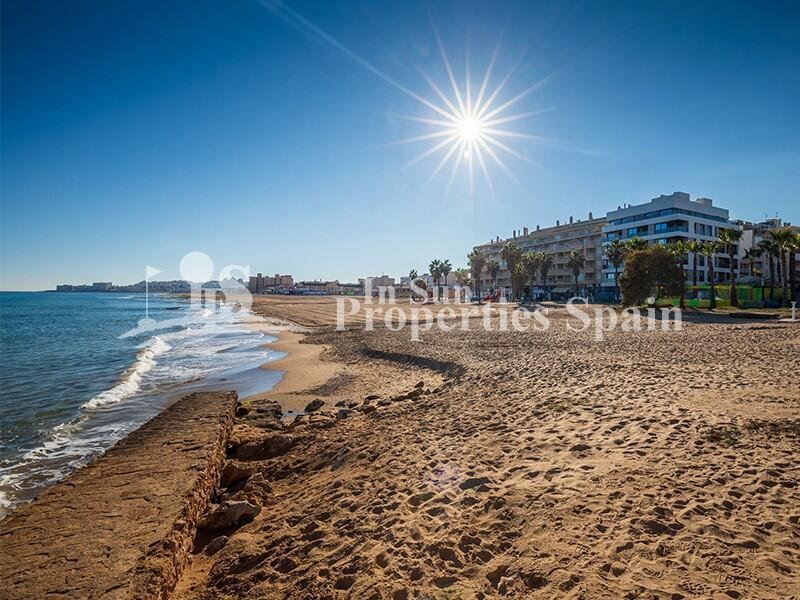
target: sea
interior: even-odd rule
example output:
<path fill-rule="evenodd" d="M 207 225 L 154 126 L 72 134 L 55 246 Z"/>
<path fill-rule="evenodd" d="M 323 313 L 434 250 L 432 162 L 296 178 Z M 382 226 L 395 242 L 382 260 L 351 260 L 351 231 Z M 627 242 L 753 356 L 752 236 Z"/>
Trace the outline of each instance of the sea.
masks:
<path fill-rule="evenodd" d="M 262 364 L 286 355 L 264 346 L 275 338 L 254 329 L 248 322 L 254 318 L 238 306 L 222 302 L 200 303 L 173 296 L 149 294 L 50 292 L 0 292 L 0 518 L 64 477 L 153 417 L 185 392 L 197 390 L 236 389 L 241 399 L 270 389 L 280 380 L 281 372 L 259 368 Z"/>

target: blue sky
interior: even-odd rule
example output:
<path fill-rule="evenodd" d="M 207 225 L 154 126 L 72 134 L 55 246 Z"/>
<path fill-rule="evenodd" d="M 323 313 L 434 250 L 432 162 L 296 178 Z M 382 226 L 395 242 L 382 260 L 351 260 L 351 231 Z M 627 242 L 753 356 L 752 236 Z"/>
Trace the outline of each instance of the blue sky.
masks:
<path fill-rule="evenodd" d="M 348 54 L 279 9 L 250 0 L 238 2 L 3 2 L 2 9 L 2 289 L 46 289 L 60 282 L 139 281 L 147 263 L 166 271 L 159 278 L 177 277 L 180 258 L 192 249 L 207 252 L 218 267 L 241 263 L 256 271 L 345 280 L 384 273 L 399 277 L 439 256 L 462 266 L 472 245 L 520 228 L 594 214 L 677 190 L 712 198 L 737 218 L 761 219 L 770 214 L 800 223 L 800 109 L 800 9 L 797 3 L 675 2 L 288 2 L 288 6 L 353 53 Z M 364 66 L 364 60 L 393 82 L 433 99 L 419 69 L 444 87 L 448 83 L 430 21 L 434 21 L 462 86 L 466 57 L 479 80 L 499 39 L 498 57 L 490 87 L 517 64 L 498 103 L 545 79 L 509 112 L 547 111 L 510 124 L 516 131 L 547 138 L 546 145 L 519 138 L 505 141 L 529 160 L 503 157 L 514 178 L 488 164 L 494 191 L 479 178 L 471 192 L 465 170 L 457 173 L 449 192 L 447 172 L 428 183 L 438 161 L 435 157 L 404 167 L 432 143 L 390 145 L 394 140 L 426 133 L 428 125 L 399 119 L 396 115 L 433 116 L 424 106 Z"/>

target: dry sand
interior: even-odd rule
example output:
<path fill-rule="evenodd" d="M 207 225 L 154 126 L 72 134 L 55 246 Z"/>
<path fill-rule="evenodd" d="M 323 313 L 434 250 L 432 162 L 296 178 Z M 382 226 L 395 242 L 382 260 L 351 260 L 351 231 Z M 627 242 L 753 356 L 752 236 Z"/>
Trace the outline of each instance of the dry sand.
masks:
<path fill-rule="evenodd" d="M 265 507 L 254 521 L 230 533 L 228 544 L 211 557 L 203 553 L 202 542 L 175 595 L 179 598 L 489 598 L 499 596 L 534 598 L 782 598 L 800 596 L 800 327 L 788 324 L 687 324 L 682 332 L 613 333 L 599 343 L 589 333 L 566 332 L 562 314 L 547 332 L 430 331 L 415 343 L 404 333 L 330 330 L 335 309 L 330 299 L 256 299 L 255 311 L 313 328 L 302 340 L 294 333 L 277 344 L 295 354 L 273 366 L 290 374 L 272 397 L 291 409 L 314 397 L 327 402 L 321 412 L 285 427 L 294 447 L 276 458 L 246 462 L 259 486 L 243 482 L 222 491 L 221 499 L 243 495 Z"/>

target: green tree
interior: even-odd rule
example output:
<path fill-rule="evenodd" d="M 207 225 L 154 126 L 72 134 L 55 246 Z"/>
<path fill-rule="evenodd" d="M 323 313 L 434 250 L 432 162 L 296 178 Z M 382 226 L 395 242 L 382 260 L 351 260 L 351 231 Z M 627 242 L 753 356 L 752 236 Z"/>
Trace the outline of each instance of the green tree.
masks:
<path fill-rule="evenodd" d="M 708 273 L 710 288 L 710 309 L 715 309 L 717 305 L 716 300 L 715 275 L 714 268 L 714 255 L 720 252 L 720 244 L 716 241 L 704 241 L 701 247 L 701 254 L 706 258 Z"/>
<path fill-rule="evenodd" d="M 452 270 L 452 266 L 450 260 L 441 261 L 441 273 L 444 278 L 444 285 L 446 286 L 448 282 L 447 278 L 449 274 Z"/>
<path fill-rule="evenodd" d="M 516 286 L 518 282 L 517 271 L 517 266 L 521 263 L 522 253 L 517 245 L 507 241 L 503 246 L 500 253 L 501 259 L 505 261 L 507 270 L 508 270 L 511 278 L 512 298 L 517 298 L 518 296 Z"/>
<path fill-rule="evenodd" d="M 770 301 L 774 299 L 775 266 L 775 261 L 778 255 L 778 247 L 776 243 L 770 239 L 764 239 L 759 242 L 758 246 L 761 251 L 766 253 L 768 258 L 769 272 L 769 281 L 770 295 L 769 293 Z"/>
<path fill-rule="evenodd" d="M 789 276 L 787 262 L 787 255 L 792 254 L 790 251 L 793 243 L 794 233 L 790 227 L 783 227 L 769 232 L 773 242 L 777 245 L 778 255 L 778 273 L 782 288 L 782 305 L 786 308 L 789 304 L 788 282 Z"/>
<path fill-rule="evenodd" d="M 619 269 L 623 264 L 628 250 L 625 244 L 620 240 L 615 238 L 605 246 L 604 251 L 605 256 L 614 268 L 615 286 L 615 295 L 618 302 L 620 298 L 619 275 Z"/>
<path fill-rule="evenodd" d="M 791 292 L 790 297 L 792 300 L 796 300 L 798 295 L 796 276 L 796 257 L 797 253 L 800 253 L 800 233 L 795 233 L 790 241 L 789 248 L 789 260 L 790 286 Z"/>
<path fill-rule="evenodd" d="M 718 235 L 719 239 L 726 247 L 729 258 L 730 280 L 730 296 L 731 306 L 738 307 L 738 297 L 736 289 L 736 269 L 734 265 L 736 250 L 736 243 L 742 238 L 742 231 L 737 229 L 728 228 L 719 230 Z"/>
<path fill-rule="evenodd" d="M 531 286 L 531 297 L 533 297 L 533 288 L 535 284 L 535 280 L 539 270 L 541 258 L 541 253 L 533 251 L 528 251 L 523 255 L 522 262 L 525 272 L 526 278 Z"/>
<path fill-rule="evenodd" d="M 413 269 L 409 272 L 409 276 L 410 280 L 414 281 L 418 278 L 418 274 L 417 270 Z"/>
<path fill-rule="evenodd" d="M 584 267 L 585 263 L 585 259 L 583 253 L 577 250 L 573 250 L 568 254 L 567 265 L 571 270 L 574 278 L 575 296 L 579 296 L 579 283 L 578 281 L 580 274 Z"/>
<path fill-rule="evenodd" d="M 748 273 L 751 277 L 754 276 L 754 264 L 756 260 L 760 258 L 762 254 L 762 250 L 757 247 L 752 247 L 754 248 L 749 248 L 745 251 L 744 258 L 747 262 L 748 266 Z"/>
<path fill-rule="evenodd" d="M 453 271 L 454 277 L 457 283 L 461 286 L 465 286 L 469 284 L 470 280 L 470 274 L 468 270 L 460 267 Z"/>
<path fill-rule="evenodd" d="M 698 257 L 701 252 L 701 241 L 693 239 L 685 243 L 686 251 L 692 254 L 692 280 L 695 287 L 698 285 Z"/>
<path fill-rule="evenodd" d="M 684 265 L 687 251 L 687 244 L 680 239 L 667 246 L 668 251 L 675 257 L 685 283 L 685 279 L 686 277 Z M 685 284 L 681 286 L 680 305 L 680 309 L 686 309 L 685 300 Z"/>
<path fill-rule="evenodd" d="M 547 296 L 549 290 L 548 285 L 548 275 L 553 263 L 552 255 L 544 253 L 540 261 L 540 272 L 543 286 L 545 290 L 545 295 Z"/>
<path fill-rule="evenodd" d="M 492 280 L 493 289 L 496 289 L 497 285 L 497 277 L 499 273 L 500 269 L 499 263 L 495 260 L 490 260 L 487 264 L 487 270 L 491 280 Z"/>
<path fill-rule="evenodd" d="M 659 245 L 655 246 L 634 250 L 626 257 L 625 266 L 625 271 L 621 278 L 621 285 L 623 301 L 625 305 L 641 305 L 652 295 L 655 297 L 655 301 L 664 296 L 680 295 L 684 286 L 684 275 L 682 270 L 676 263 L 674 257 L 668 249 Z"/>
<path fill-rule="evenodd" d="M 429 263 L 429 268 L 430 274 L 433 280 L 435 293 L 436 293 L 436 300 L 438 300 L 440 292 L 439 287 L 440 279 L 442 275 L 442 261 L 438 259 L 434 259 Z"/>
<path fill-rule="evenodd" d="M 647 248 L 648 244 L 647 241 L 642 239 L 637 236 L 635 236 L 628 240 L 625 244 L 628 250 L 631 251 L 643 250 Z"/>
<path fill-rule="evenodd" d="M 479 249 L 475 248 L 467 257 L 471 272 L 474 290 L 478 298 L 479 304 L 481 300 L 480 293 L 480 282 L 481 274 L 486 263 L 486 257 Z"/>

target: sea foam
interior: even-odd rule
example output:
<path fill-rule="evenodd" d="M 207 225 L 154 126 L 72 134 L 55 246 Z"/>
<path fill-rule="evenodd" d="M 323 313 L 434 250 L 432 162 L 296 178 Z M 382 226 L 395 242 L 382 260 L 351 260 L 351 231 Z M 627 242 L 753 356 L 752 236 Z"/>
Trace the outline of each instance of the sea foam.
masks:
<path fill-rule="evenodd" d="M 95 409 L 110 405 L 115 404 L 138 391 L 144 374 L 151 370 L 155 365 L 157 356 L 169 350 L 171 346 L 155 335 L 148 345 L 140 350 L 134 363 L 125 373 L 120 382 L 112 388 L 97 395 L 82 405 L 83 409 Z"/>

